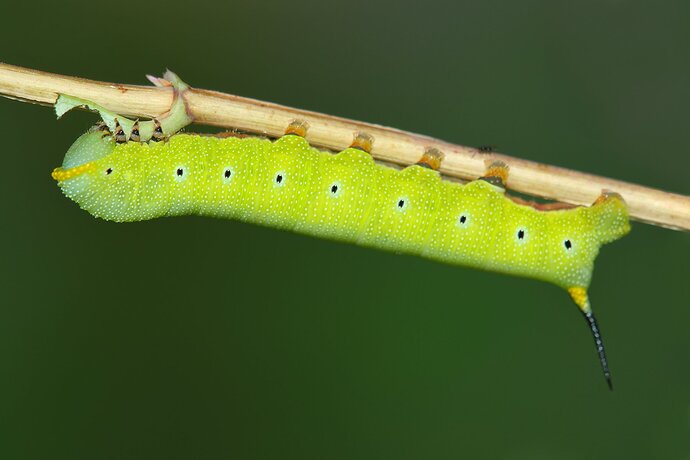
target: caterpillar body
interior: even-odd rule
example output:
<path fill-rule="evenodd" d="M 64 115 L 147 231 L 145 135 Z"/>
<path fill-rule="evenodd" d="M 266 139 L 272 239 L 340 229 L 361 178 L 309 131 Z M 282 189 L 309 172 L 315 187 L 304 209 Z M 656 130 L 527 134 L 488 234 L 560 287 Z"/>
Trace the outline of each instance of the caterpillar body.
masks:
<path fill-rule="evenodd" d="M 297 124 L 284 136 L 275 140 L 252 137 L 217 137 L 174 133 L 164 142 L 120 142 L 100 130 L 92 130 L 77 139 L 67 153 L 62 166 L 52 174 L 65 194 L 93 215 L 110 221 L 125 222 L 191 214 L 236 219 L 331 239 L 420 256 L 444 262 L 543 280 L 567 289 L 589 323 L 608 385 L 612 386 L 602 339 L 586 293 L 600 246 L 623 236 L 630 230 L 626 205 L 619 195 L 605 192 L 592 206 L 545 212 L 507 199 L 503 185 L 508 168 L 495 164 L 483 178 L 463 185 L 442 179 L 435 167 L 439 157 L 427 152 L 419 163 L 399 170 L 375 163 L 360 142 L 334 155 L 311 147 Z"/>

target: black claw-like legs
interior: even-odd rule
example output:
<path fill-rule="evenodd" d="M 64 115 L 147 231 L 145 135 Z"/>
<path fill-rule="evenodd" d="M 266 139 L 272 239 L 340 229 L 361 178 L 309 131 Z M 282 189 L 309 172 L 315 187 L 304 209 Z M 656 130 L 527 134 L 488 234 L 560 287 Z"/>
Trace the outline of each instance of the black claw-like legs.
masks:
<path fill-rule="evenodd" d="M 165 140 L 179 131 L 194 121 L 194 119 L 185 99 L 189 86 L 183 82 L 172 72 L 166 71 L 163 78 L 148 77 L 158 87 L 171 87 L 173 92 L 173 102 L 169 110 L 153 120 L 146 121 L 132 120 L 108 110 L 90 101 L 63 94 L 59 95 L 55 105 L 56 114 L 60 117 L 66 112 L 76 107 L 84 107 L 99 112 L 103 121 L 93 129 L 101 131 L 106 135 L 110 135 L 119 144 L 131 141 L 138 142 L 158 141 Z"/>
<path fill-rule="evenodd" d="M 154 119 L 153 122 L 154 123 L 153 127 L 153 131 L 151 135 L 150 140 L 154 142 L 158 142 L 162 140 L 164 140 L 165 136 L 160 122 L 158 119 Z"/>

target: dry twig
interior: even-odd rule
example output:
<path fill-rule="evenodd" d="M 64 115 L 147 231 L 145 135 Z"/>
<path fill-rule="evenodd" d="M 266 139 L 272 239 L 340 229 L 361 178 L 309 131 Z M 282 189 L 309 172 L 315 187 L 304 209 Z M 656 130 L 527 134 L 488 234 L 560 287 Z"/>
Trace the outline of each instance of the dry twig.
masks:
<path fill-rule="evenodd" d="M 385 127 L 297 109 L 207 90 L 193 89 L 187 93 L 187 102 L 196 123 L 225 127 L 276 137 L 282 135 L 289 122 L 295 119 L 303 119 L 309 123 L 308 139 L 312 145 L 339 151 L 352 142 L 354 132 L 361 131 L 368 133 L 375 138 L 372 154 L 376 159 L 403 165 L 413 164 L 419 159 L 426 148 L 435 147 L 445 154 L 440 170 L 445 175 L 465 179 L 475 179 L 484 173 L 487 160 L 502 160 L 510 166 L 509 188 L 516 191 L 574 205 L 590 205 L 604 189 L 620 193 L 627 202 L 632 218 L 651 224 L 679 230 L 690 231 L 690 197 L 666 192 L 642 186 L 489 152 L 452 144 L 424 136 Z M 65 94 L 92 101 L 114 112 L 137 117 L 157 117 L 169 109 L 172 99 L 172 91 L 168 88 L 147 87 L 100 82 L 48 73 L 0 63 L 0 94 L 10 98 L 48 105 L 54 104 L 59 94 Z"/>

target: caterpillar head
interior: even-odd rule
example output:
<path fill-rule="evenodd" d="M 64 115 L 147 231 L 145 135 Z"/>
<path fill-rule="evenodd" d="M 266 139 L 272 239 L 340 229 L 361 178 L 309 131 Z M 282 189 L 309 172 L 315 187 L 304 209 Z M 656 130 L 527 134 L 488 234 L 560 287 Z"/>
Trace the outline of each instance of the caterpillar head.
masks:
<path fill-rule="evenodd" d="M 81 136 L 74 142 L 66 154 L 62 166 L 55 169 L 52 173 L 52 177 L 57 181 L 64 194 L 82 206 L 86 211 L 91 211 L 89 204 L 93 200 L 95 191 L 100 189 L 99 185 L 107 177 L 114 173 L 114 166 L 108 165 L 108 159 L 117 144 L 110 136 L 104 136 L 102 132 L 93 130 Z"/>
<path fill-rule="evenodd" d="M 115 146 L 114 140 L 109 136 L 104 136 L 103 132 L 95 130 L 91 130 L 78 138 L 71 146 L 65 156 L 61 167 L 55 169 L 52 176 L 59 181 L 76 176 L 76 168 L 80 168 L 84 170 L 88 169 L 87 165 L 103 158 L 110 154 Z"/>

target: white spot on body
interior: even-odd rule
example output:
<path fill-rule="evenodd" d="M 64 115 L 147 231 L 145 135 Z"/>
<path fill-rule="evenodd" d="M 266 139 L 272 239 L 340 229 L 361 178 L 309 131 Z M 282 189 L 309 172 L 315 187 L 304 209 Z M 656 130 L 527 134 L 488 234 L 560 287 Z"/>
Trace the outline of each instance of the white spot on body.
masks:
<path fill-rule="evenodd" d="M 174 177 L 176 181 L 180 182 L 186 180 L 188 173 L 187 168 L 183 165 L 179 165 L 175 168 L 174 173 Z"/>
<path fill-rule="evenodd" d="M 469 226 L 470 222 L 470 218 L 469 213 L 465 212 L 463 212 L 458 218 L 457 222 L 457 226 L 461 228 L 466 228 Z"/>
<path fill-rule="evenodd" d="M 404 212 L 409 206 L 409 200 L 405 197 L 399 197 L 396 202 L 396 209 L 400 212 Z"/>
<path fill-rule="evenodd" d="M 274 186 L 277 187 L 282 187 L 285 185 L 286 181 L 286 173 L 283 171 L 278 171 L 274 176 Z"/>
<path fill-rule="evenodd" d="M 334 182 L 329 186 L 328 191 L 329 195 L 333 197 L 337 197 L 341 195 L 342 193 L 342 185 L 340 182 L 336 181 L 337 182 Z"/>
<path fill-rule="evenodd" d="M 228 166 L 223 170 L 222 177 L 222 181 L 225 183 L 229 183 L 234 178 L 235 174 L 234 168 Z"/>

